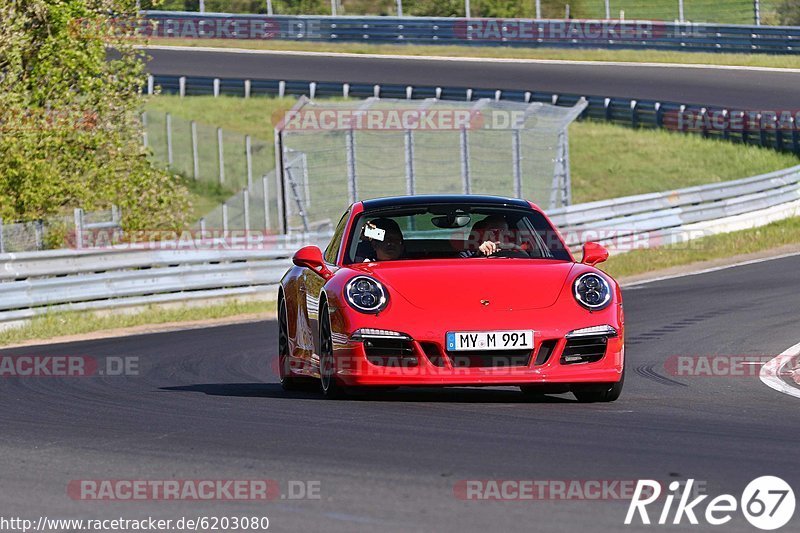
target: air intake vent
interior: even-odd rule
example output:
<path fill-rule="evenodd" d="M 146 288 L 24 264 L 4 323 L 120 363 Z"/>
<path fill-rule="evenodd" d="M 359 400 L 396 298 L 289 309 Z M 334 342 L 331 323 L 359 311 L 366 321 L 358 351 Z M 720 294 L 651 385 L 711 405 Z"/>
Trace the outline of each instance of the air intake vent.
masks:
<path fill-rule="evenodd" d="M 557 339 L 552 339 L 550 340 L 546 340 L 541 343 L 536 357 L 535 364 L 537 366 L 544 365 L 548 361 L 554 350 L 558 341 Z"/>
<path fill-rule="evenodd" d="M 484 367 L 523 367 L 529 365 L 531 357 L 531 350 L 506 350 L 508 351 L 464 352 L 448 352 L 447 354 L 451 361 L 453 366 L 457 368 Z"/>
<path fill-rule="evenodd" d="M 388 339 L 365 339 L 364 342 L 365 353 L 370 363 L 378 366 L 411 367 L 417 366 L 417 358 L 414 354 L 413 346 L 412 342 L 406 340 Z"/>
<path fill-rule="evenodd" d="M 585 337 L 569 339 L 563 352 L 561 358 L 561 364 L 571 364 L 595 362 L 601 359 L 605 355 L 607 340 L 607 336 L 594 336 L 590 337 Z"/>

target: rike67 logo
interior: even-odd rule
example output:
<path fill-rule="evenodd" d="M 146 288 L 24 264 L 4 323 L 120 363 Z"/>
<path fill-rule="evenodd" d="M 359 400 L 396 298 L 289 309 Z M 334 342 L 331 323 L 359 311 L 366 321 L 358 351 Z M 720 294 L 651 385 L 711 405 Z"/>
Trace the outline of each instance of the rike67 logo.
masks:
<path fill-rule="evenodd" d="M 670 484 L 660 512 L 653 520 L 659 525 L 680 524 L 684 518 L 691 524 L 696 525 L 700 523 L 698 517 L 704 519 L 707 524 L 716 526 L 723 525 L 731 521 L 738 509 L 751 525 L 761 530 L 776 530 L 787 524 L 792 518 L 795 508 L 795 496 L 791 486 L 782 479 L 774 476 L 762 476 L 751 481 L 744 490 L 739 501 L 731 494 L 724 494 L 717 496 L 705 503 L 704 512 L 702 505 L 709 495 L 700 495 L 690 500 L 694 480 L 690 479 L 682 486 L 676 481 Z M 630 525 L 639 522 L 646 525 L 651 525 L 651 518 L 647 507 L 658 501 L 657 505 L 652 505 L 650 511 L 657 511 L 661 501 L 661 484 L 653 480 L 638 480 L 624 523 Z M 678 500 L 673 511 L 673 503 Z"/>

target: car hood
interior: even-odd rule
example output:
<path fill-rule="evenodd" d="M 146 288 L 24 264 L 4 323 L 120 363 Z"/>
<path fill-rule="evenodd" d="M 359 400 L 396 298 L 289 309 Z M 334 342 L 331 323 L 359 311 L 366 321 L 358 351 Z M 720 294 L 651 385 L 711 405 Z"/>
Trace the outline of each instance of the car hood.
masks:
<path fill-rule="evenodd" d="M 478 259 L 397 261 L 349 265 L 352 269 L 372 276 L 384 284 L 391 294 L 398 294 L 414 306 L 423 310 L 447 309 L 471 309 L 488 304 L 495 310 L 520 310 L 550 307 L 556 302 L 574 266 L 572 262 L 549 260 L 535 260 L 492 258 Z"/>

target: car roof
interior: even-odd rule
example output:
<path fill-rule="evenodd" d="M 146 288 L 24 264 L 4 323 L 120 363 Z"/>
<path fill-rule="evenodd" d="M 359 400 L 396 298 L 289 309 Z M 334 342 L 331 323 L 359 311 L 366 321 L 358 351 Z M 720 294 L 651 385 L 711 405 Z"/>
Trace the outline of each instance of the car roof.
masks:
<path fill-rule="evenodd" d="M 512 198 L 484 195 L 471 195 L 462 194 L 458 195 L 425 195 L 403 196 L 379 198 L 361 201 L 365 211 L 377 210 L 385 208 L 407 206 L 438 204 L 464 204 L 494 206 L 507 206 L 522 207 L 530 209 L 530 205 L 527 201 L 517 198 Z"/>

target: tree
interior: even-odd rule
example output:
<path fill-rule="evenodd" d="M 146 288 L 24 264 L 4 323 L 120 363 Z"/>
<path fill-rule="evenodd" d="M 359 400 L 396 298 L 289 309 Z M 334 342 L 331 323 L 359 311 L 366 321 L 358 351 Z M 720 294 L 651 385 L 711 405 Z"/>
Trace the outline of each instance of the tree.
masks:
<path fill-rule="evenodd" d="M 800 25 L 800 0 L 783 0 L 778 6 L 777 10 L 778 14 L 779 22 L 782 25 Z"/>
<path fill-rule="evenodd" d="M 142 126 L 139 120 L 145 74 L 141 53 L 133 45 L 135 0 L 0 0 L 0 122 L 0 216 L 7 220 L 33 220 L 63 213 L 73 207 L 99 209 L 114 204 L 121 206 L 126 229 L 180 228 L 188 211 L 188 196 L 177 177 L 152 168 L 142 145 Z M 113 58 L 107 61 L 107 46 L 114 48 Z"/>

